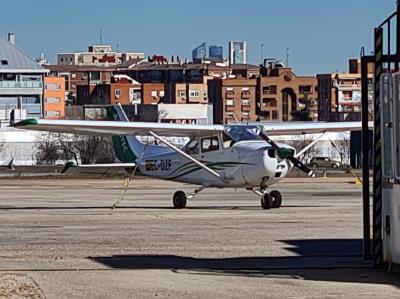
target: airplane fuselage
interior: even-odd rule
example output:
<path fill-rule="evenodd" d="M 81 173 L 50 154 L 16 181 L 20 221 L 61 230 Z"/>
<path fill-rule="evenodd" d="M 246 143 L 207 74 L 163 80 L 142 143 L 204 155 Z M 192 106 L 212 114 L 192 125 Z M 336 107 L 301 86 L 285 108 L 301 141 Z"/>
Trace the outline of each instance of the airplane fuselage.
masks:
<path fill-rule="evenodd" d="M 273 148 L 262 141 L 239 141 L 228 148 L 223 148 L 208 152 L 193 154 L 190 155 L 220 174 L 222 179 L 217 178 L 190 160 L 184 158 L 178 153 L 173 150 L 159 154 L 152 154 L 148 155 L 144 154 L 138 166 L 139 170 L 144 174 L 149 176 L 210 187 L 224 187 L 247 188 L 259 187 L 262 183 L 269 186 L 279 181 L 287 175 L 292 168 L 292 164 L 287 160 L 275 157 Z"/>

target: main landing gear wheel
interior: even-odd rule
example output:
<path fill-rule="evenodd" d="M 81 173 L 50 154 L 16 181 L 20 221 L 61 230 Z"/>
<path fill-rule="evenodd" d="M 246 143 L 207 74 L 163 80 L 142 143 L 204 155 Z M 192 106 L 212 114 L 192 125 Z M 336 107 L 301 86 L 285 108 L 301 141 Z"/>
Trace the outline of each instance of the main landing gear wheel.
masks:
<path fill-rule="evenodd" d="M 173 205 L 175 209 L 181 209 L 186 207 L 187 199 L 186 194 L 182 191 L 176 191 L 173 197 Z"/>
<path fill-rule="evenodd" d="M 267 193 L 266 193 L 262 196 L 261 201 L 261 205 L 263 209 L 269 209 L 271 208 L 273 204 L 271 196 Z"/>
<path fill-rule="evenodd" d="M 282 196 L 280 192 L 276 190 L 274 190 L 269 193 L 271 194 L 269 194 L 272 200 L 272 207 L 275 208 L 279 208 L 281 206 L 282 200 Z"/>

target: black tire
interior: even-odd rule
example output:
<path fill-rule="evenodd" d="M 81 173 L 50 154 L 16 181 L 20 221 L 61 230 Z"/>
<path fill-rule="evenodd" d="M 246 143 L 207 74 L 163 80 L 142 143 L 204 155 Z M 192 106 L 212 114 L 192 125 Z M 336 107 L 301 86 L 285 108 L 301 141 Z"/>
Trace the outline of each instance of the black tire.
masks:
<path fill-rule="evenodd" d="M 173 197 L 173 205 L 175 209 L 181 209 L 186 207 L 187 199 L 186 194 L 182 191 L 176 191 Z"/>
<path fill-rule="evenodd" d="M 279 208 L 281 206 L 282 200 L 282 196 L 280 192 L 276 190 L 274 190 L 270 192 L 270 196 L 272 200 L 272 208 Z"/>
<path fill-rule="evenodd" d="M 267 193 L 266 193 L 262 196 L 261 201 L 261 205 L 263 209 L 270 209 L 272 206 L 272 201 L 271 196 Z"/>
<path fill-rule="evenodd" d="M 332 168 L 336 169 L 337 167 L 338 169 L 338 166 L 335 162 L 333 165 L 332 163 Z"/>

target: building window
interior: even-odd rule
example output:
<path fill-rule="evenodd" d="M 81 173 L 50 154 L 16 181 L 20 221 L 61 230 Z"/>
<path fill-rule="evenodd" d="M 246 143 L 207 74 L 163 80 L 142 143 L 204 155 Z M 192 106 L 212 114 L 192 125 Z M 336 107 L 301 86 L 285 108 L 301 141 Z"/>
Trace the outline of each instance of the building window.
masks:
<path fill-rule="evenodd" d="M 160 97 L 164 97 L 165 93 L 164 91 L 159 91 L 159 93 Z"/>
<path fill-rule="evenodd" d="M 120 89 L 115 89 L 115 97 L 118 98 L 122 95 L 122 90 Z"/>
<path fill-rule="evenodd" d="M 76 73 L 72 73 L 71 76 L 71 78 L 75 79 L 76 77 Z"/>
<path fill-rule="evenodd" d="M 46 101 L 47 104 L 55 104 L 60 103 L 60 98 L 58 97 L 49 97 L 51 98 L 47 98 Z"/>
<path fill-rule="evenodd" d="M 60 111 L 47 110 L 45 113 L 47 117 L 55 117 L 60 116 Z"/>
<path fill-rule="evenodd" d="M 60 89 L 60 85 L 55 83 L 48 83 L 50 84 L 46 84 L 46 89 L 51 90 L 58 90 Z"/>
<path fill-rule="evenodd" d="M 249 106 L 250 105 L 249 100 L 245 99 L 242 99 L 242 105 L 245 106 Z"/>
<path fill-rule="evenodd" d="M 277 86 L 275 85 L 269 85 L 271 86 L 266 85 L 268 86 L 263 86 L 262 89 L 263 94 L 276 94 L 277 92 Z"/>
<path fill-rule="evenodd" d="M 151 90 L 151 96 L 153 97 L 157 97 L 158 93 L 157 95 L 157 91 L 153 90 L 152 92 Z"/>
<path fill-rule="evenodd" d="M 299 86 L 299 93 L 310 93 L 312 89 L 311 85 L 307 85 L 303 86 Z"/>
<path fill-rule="evenodd" d="M 179 96 L 184 98 L 185 96 L 186 98 L 186 91 L 184 91 L 180 90 L 179 92 Z"/>
<path fill-rule="evenodd" d="M 272 113 L 272 120 L 277 120 L 279 118 L 279 114 L 277 110 L 273 110 Z"/>
<path fill-rule="evenodd" d="M 189 93 L 189 97 L 198 97 L 200 96 L 200 92 L 196 90 L 190 90 Z"/>
<path fill-rule="evenodd" d="M 1 60 L 1 64 L 4 65 L 8 65 L 8 61 L 6 60 Z"/>
<path fill-rule="evenodd" d="M 229 106 L 234 106 L 234 100 L 230 99 L 229 99 L 227 100 L 226 101 L 226 105 Z"/>

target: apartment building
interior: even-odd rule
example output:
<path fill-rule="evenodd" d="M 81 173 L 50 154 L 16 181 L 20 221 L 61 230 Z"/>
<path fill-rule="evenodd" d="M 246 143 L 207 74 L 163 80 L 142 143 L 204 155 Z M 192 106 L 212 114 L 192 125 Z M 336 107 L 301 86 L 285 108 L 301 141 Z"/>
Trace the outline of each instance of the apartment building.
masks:
<path fill-rule="evenodd" d="M 70 65 L 85 66 L 114 66 L 125 62 L 132 59 L 144 59 L 144 52 L 129 52 L 123 53 L 117 52 L 113 50 L 111 45 L 106 45 L 102 44 L 100 45 L 90 45 L 87 52 L 61 53 L 57 54 L 57 64 L 66 66 Z"/>
<path fill-rule="evenodd" d="M 347 73 L 317 74 L 318 86 L 318 93 L 319 97 L 318 104 L 318 113 L 320 121 L 350 121 L 361 120 L 361 73 L 360 60 L 354 59 L 349 59 L 349 69 Z M 372 89 L 373 67 L 371 63 L 368 67 L 368 76 L 370 85 L 369 90 L 369 110 L 372 120 L 373 87 Z"/>
<path fill-rule="evenodd" d="M 64 119 L 65 115 L 65 100 L 66 96 L 65 87 L 65 78 L 61 77 L 51 76 L 53 77 L 46 76 L 44 79 L 44 118 L 49 119 Z"/>
<path fill-rule="evenodd" d="M 110 83 L 105 83 L 94 85 L 79 85 L 77 91 L 77 105 L 96 105 L 115 104 L 119 103 L 122 105 L 127 105 L 142 104 L 142 95 L 141 84 L 126 75 L 114 75 Z"/>
<path fill-rule="evenodd" d="M 76 104 L 77 92 L 78 87 L 83 85 L 88 86 L 93 86 L 99 84 L 106 84 L 111 83 L 111 79 L 116 69 L 115 67 L 82 66 L 71 65 L 45 65 L 43 66 L 49 70 L 51 76 L 61 76 L 65 78 L 65 89 L 67 94 L 67 98 L 68 102 L 72 104 Z"/>
<path fill-rule="evenodd" d="M 143 104 L 148 105 L 148 104 L 155 105 L 162 103 L 165 95 L 165 85 L 162 83 L 143 83 L 142 86 L 142 100 Z"/>
<path fill-rule="evenodd" d="M 315 77 L 309 76 L 299 76 L 294 73 L 292 68 L 286 67 L 274 61 L 268 63 L 261 68 L 261 73 L 258 79 L 257 102 L 257 113 L 261 121 L 285 121 L 300 120 L 304 121 L 311 120 L 317 120 L 318 116 L 317 93 L 317 81 Z"/>
<path fill-rule="evenodd" d="M 39 118 L 43 117 L 43 80 L 48 71 L 39 65 L 22 51 L 15 46 L 15 37 L 13 33 L 8 33 L 8 40 L 0 38 L 0 120 L 5 121 L 9 120 L 9 115 L 12 109 L 20 109 L 19 113 L 15 115 L 22 118 L 26 116 Z"/>
<path fill-rule="evenodd" d="M 252 79 L 232 78 L 230 79 L 214 79 L 208 81 L 208 92 L 209 102 L 213 104 L 214 111 L 213 116 L 215 124 L 223 124 L 241 122 L 249 122 L 257 120 L 256 109 L 256 99 L 257 79 Z"/>
<path fill-rule="evenodd" d="M 172 85 L 171 103 L 176 104 L 208 104 L 208 87 L 206 83 L 176 83 Z"/>

